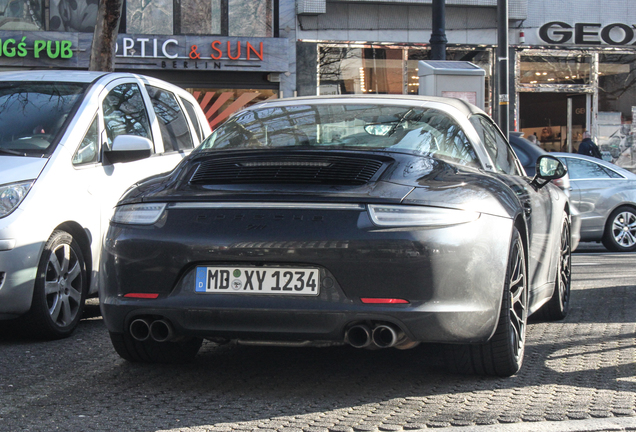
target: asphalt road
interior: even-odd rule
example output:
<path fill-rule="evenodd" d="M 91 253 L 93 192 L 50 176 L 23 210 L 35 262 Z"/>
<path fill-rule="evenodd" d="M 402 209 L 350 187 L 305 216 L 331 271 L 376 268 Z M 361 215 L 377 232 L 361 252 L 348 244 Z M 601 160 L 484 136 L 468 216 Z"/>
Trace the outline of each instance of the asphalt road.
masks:
<path fill-rule="evenodd" d="M 636 254 L 610 254 L 601 246 L 584 244 L 574 255 L 572 305 L 568 319 L 554 324 L 531 320 L 523 369 L 518 375 L 505 379 L 455 375 L 446 372 L 437 348 L 423 345 L 411 350 L 357 350 L 349 347 L 321 348 L 276 348 L 204 345 L 194 364 L 183 366 L 140 365 L 124 362 L 113 350 L 95 302 L 91 304 L 77 332 L 69 340 L 38 342 L 14 336 L 5 324 L 0 325 L 0 431 L 195 431 L 324 432 L 409 431 L 431 428 L 468 431 L 529 431 L 636 430 Z"/>

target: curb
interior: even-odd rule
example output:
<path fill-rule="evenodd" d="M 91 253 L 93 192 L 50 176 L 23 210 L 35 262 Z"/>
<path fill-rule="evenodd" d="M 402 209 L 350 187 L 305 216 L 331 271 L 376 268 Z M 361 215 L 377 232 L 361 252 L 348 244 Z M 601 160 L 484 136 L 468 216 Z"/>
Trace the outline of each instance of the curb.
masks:
<path fill-rule="evenodd" d="M 607 432 L 636 431 L 636 417 L 613 417 L 611 418 L 579 420 L 559 421 L 527 422 L 508 424 L 485 425 L 475 426 L 455 426 L 443 428 L 439 428 L 440 431 L 447 432 L 451 431 L 454 432 Z M 428 428 L 418 431 L 410 431 L 413 432 L 422 432 L 437 428 Z"/>

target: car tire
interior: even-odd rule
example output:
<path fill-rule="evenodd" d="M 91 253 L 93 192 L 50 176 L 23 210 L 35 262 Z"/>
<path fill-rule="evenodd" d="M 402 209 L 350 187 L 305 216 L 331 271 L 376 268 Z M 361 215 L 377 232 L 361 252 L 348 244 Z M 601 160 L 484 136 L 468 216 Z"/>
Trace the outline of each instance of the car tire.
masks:
<path fill-rule="evenodd" d="M 445 345 L 446 363 L 452 372 L 505 377 L 513 375 L 519 371 L 523 360 L 526 334 L 528 297 L 526 264 L 524 248 L 518 230 L 513 227 L 513 232 L 507 267 L 506 276 L 498 322 L 494 334 L 488 342 L 482 344 L 462 345 Z"/>
<path fill-rule="evenodd" d="M 614 210 L 610 215 L 606 223 L 604 234 L 602 240 L 603 244 L 608 250 L 618 252 L 630 252 L 636 250 L 636 210 L 628 206 L 621 206 Z"/>
<path fill-rule="evenodd" d="M 565 214 L 562 226 L 560 243 L 559 266 L 556 277 L 553 295 L 550 299 L 540 310 L 539 316 L 550 321 L 563 320 L 567 315 L 569 306 L 571 283 L 571 235 L 569 217 Z"/>
<path fill-rule="evenodd" d="M 118 354 L 124 359 L 131 362 L 150 363 L 181 364 L 191 362 L 197 354 L 203 342 L 202 338 L 191 338 L 181 339 L 177 341 L 157 342 L 150 339 L 142 341 L 138 341 L 126 333 L 115 333 L 111 332 L 110 336 L 112 344 Z"/>
<path fill-rule="evenodd" d="M 47 339 L 60 339 L 70 336 L 78 325 L 83 313 L 88 287 L 85 261 L 80 247 L 76 240 L 67 232 L 56 229 L 47 241 L 39 261 L 35 282 L 31 308 L 21 319 L 21 329 L 31 336 Z"/>

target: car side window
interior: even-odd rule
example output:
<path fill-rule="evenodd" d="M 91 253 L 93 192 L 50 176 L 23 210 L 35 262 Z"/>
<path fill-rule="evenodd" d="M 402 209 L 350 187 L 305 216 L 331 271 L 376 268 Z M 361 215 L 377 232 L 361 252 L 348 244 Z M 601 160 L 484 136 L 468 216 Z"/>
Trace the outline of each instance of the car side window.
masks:
<path fill-rule="evenodd" d="M 175 96 L 172 92 L 156 87 L 150 85 L 146 85 L 155 113 L 159 121 L 162 137 L 165 152 L 189 149 L 194 147 L 192 135 L 185 116 Z"/>
<path fill-rule="evenodd" d="M 478 122 L 481 127 L 476 127 L 483 141 L 485 148 L 494 164 L 497 172 L 515 175 L 521 175 L 516 162 L 516 158 L 515 154 L 497 128 L 486 119 L 481 116 L 473 116 L 471 120 L 474 126 Z"/>
<path fill-rule="evenodd" d="M 103 102 L 103 110 L 105 127 L 107 136 L 108 144 L 112 145 L 113 140 L 120 135 L 134 135 L 152 139 L 150 124 L 147 113 L 142 94 L 136 83 L 125 83 L 117 86 L 109 92 Z"/>
<path fill-rule="evenodd" d="M 182 102 L 191 121 L 195 129 L 198 138 L 200 142 L 204 139 L 202 129 L 197 116 L 195 106 L 186 99 L 180 97 L 181 102 Z"/>
<path fill-rule="evenodd" d="M 98 121 L 97 115 L 93 120 L 90 126 L 73 157 L 72 162 L 74 166 L 90 163 L 94 163 L 98 161 L 99 140 Z"/>
<path fill-rule="evenodd" d="M 598 179 L 621 178 L 620 175 L 600 165 L 593 162 L 574 158 L 567 158 L 567 165 L 569 176 L 571 180 L 584 179 Z"/>

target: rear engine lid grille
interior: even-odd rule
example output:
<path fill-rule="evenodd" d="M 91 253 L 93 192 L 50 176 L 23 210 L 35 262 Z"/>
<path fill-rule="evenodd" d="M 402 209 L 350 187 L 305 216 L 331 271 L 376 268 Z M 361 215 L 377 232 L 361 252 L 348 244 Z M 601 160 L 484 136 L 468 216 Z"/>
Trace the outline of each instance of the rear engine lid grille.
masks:
<path fill-rule="evenodd" d="M 365 157 L 314 155 L 268 155 L 213 158 L 202 162 L 190 180 L 191 184 L 236 184 L 240 183 L 311 184 L 361 185 L 369 182 L 383 165 L 383 161 L 378 159 Z"/>

